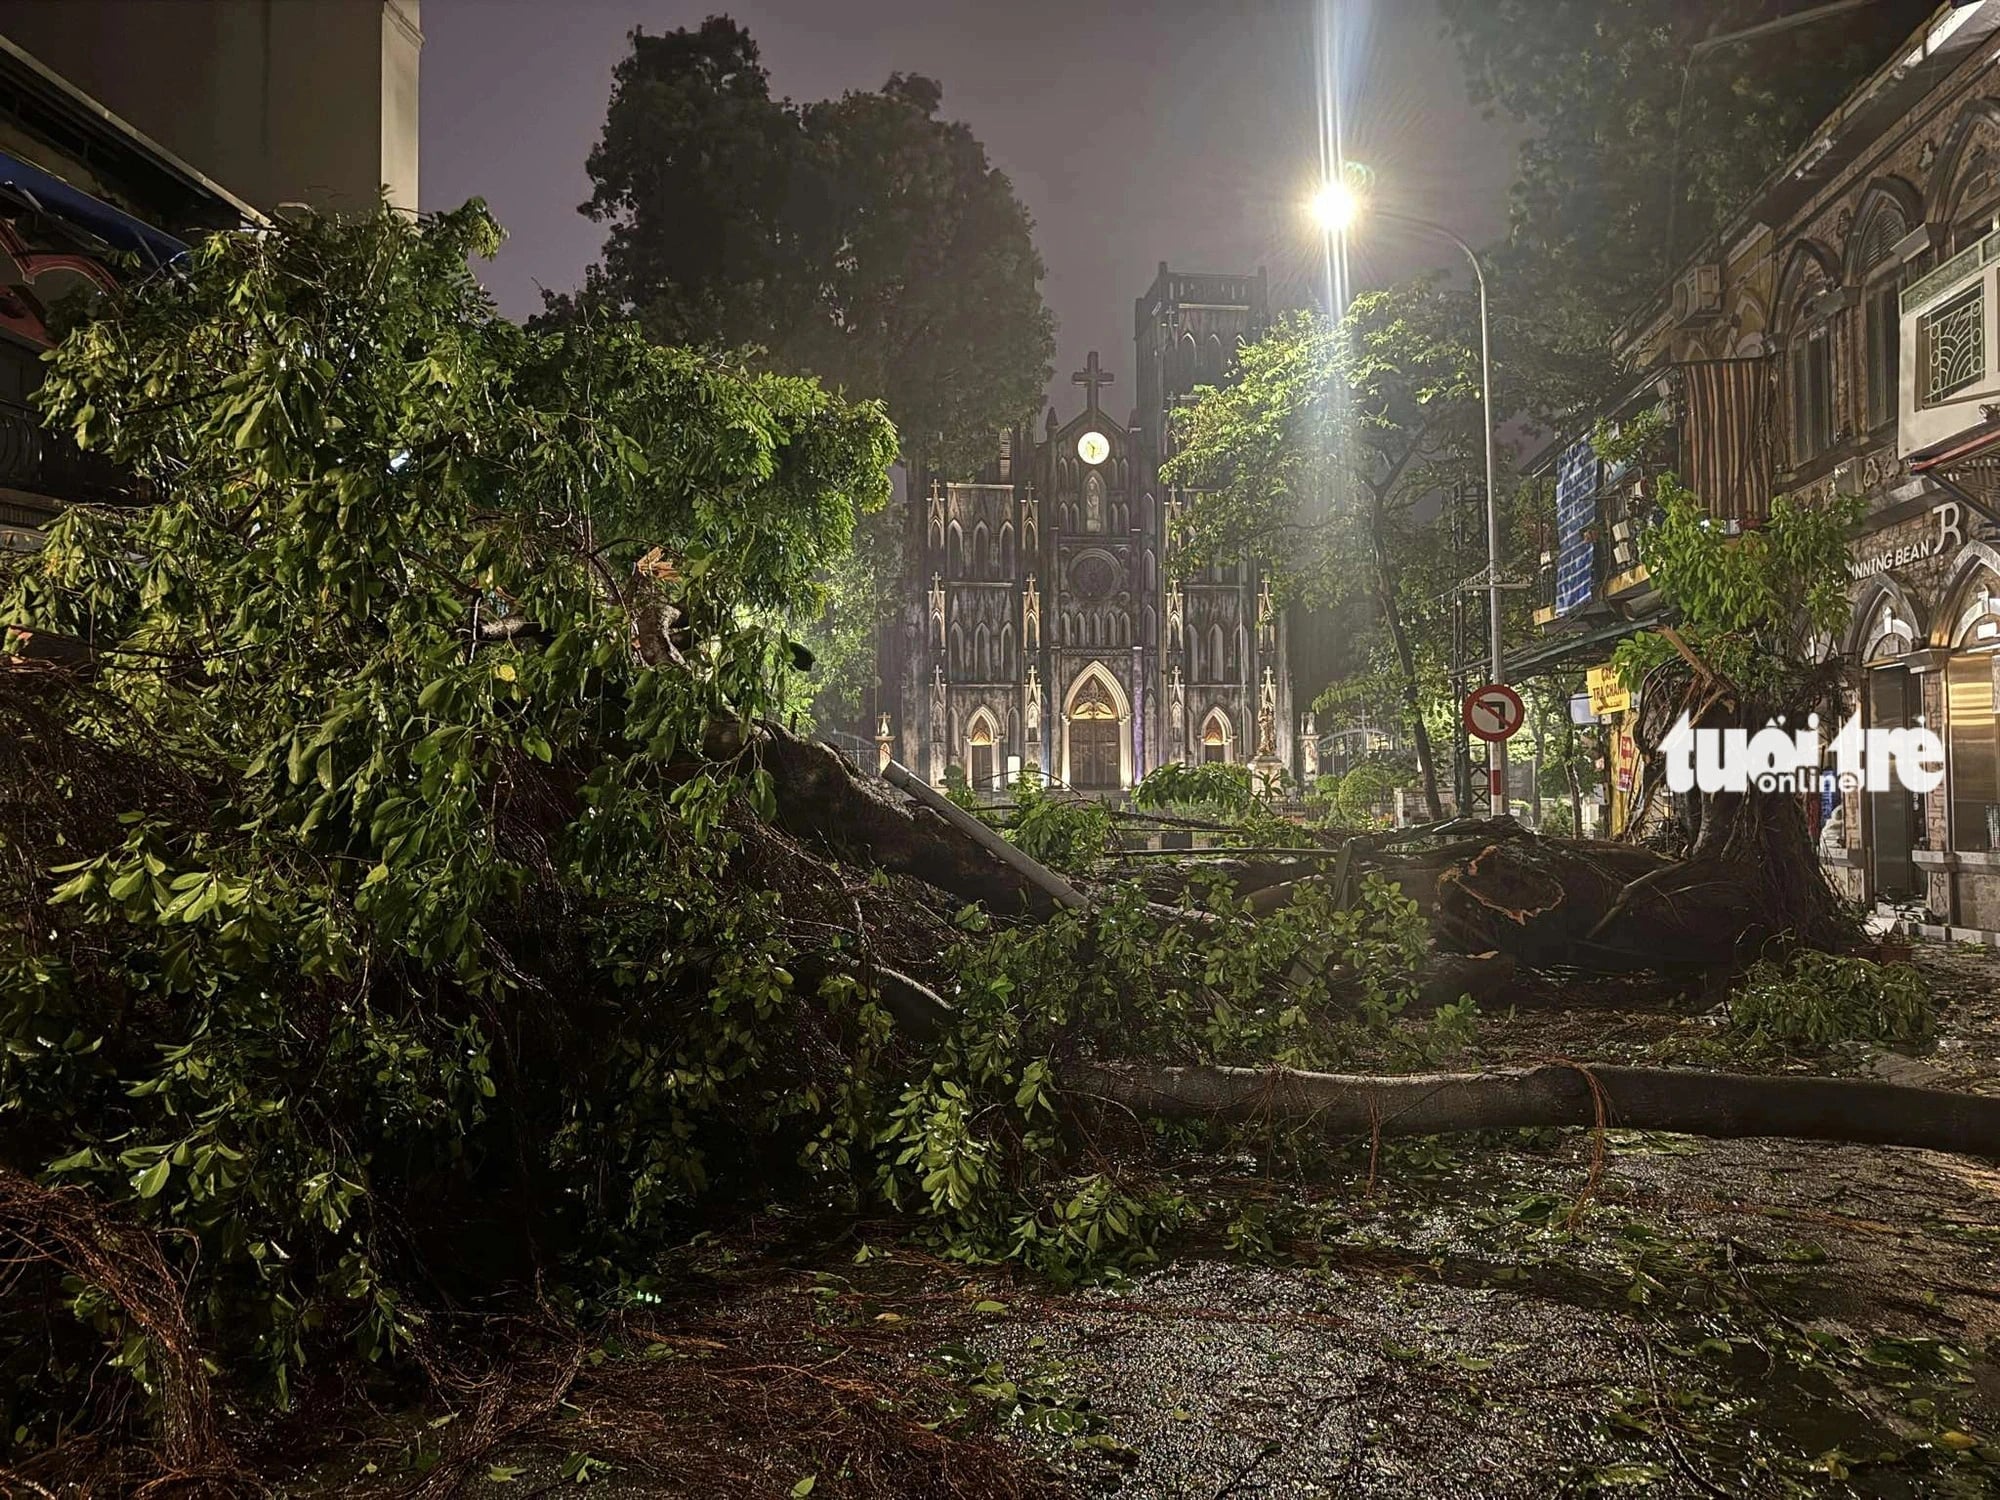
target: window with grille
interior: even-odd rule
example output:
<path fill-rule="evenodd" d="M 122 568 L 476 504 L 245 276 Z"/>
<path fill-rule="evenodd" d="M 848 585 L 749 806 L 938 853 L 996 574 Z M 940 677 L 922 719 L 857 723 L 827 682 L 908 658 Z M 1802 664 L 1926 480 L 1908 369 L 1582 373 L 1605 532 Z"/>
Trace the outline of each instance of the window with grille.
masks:
<path fill-rule="evenodd" d="M 1920 317 L 1918 332 L 1921 405 L 1934 406 L 1981 379 L 1985 372 L 1984 323 L 1984 280 Z"/>

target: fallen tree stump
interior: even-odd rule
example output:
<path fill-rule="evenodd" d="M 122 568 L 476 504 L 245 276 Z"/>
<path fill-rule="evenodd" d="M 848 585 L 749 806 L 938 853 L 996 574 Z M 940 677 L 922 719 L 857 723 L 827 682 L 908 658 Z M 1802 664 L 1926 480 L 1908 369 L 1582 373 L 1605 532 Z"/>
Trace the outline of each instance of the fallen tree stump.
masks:
<path fill-rule="evenodd" d="M 1180 1067 L 1124 1062 L 1066 1064 L 1060 1080 L 1065 1091 L 1154 1117 L 1305 1128 L 1336 1136 L 1409 1136 L 1526 1127 L 1605 1125 L 1720 1138 L 1775 1137 L 1929 1149 L 2000 1161 L 2000 1098 L 1860 1080 L 1723 1074 L 1674 1069 L 1562 1064 L 1475 1074 L 1349 1075 L 1224 1067 Z"/>

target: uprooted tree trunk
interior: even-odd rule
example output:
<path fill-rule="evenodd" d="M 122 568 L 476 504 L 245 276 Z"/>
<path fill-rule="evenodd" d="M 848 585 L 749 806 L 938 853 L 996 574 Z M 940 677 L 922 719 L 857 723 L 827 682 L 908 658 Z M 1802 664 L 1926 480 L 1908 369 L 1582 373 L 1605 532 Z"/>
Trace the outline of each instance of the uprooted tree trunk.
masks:
<path fill-rule="evenodd" d="M 1747 1076 L 1664 1069 L 1566 1064 L 1474 1074 L 1368 1076 L 1220 1067 L 1179 1067 L 1124 1062 L 1069 1064 L 1061 1084 L 1074 1098 L 1095 1098 L 1150 1117 L 1311 1129 L 1332 1136 L 1427 1135 L 1500 1128 L 1601 1125 L 1723 1138 L 1778 1137 L 1930 1149 L 2000 1160 L 2000 1098 L 1872 1082 L 1828 1078 Z"/>
<path fill-rule="evenodd" d="M 830 747 L 802 740 L 775 726 L 766 725 L 758 749 L 763 766 L 772 773 L 779 823 L 795 837 L 821 845 L 850 860 L 918 878 L 962 898 L 983 902 L 999 914 L 1050 916 L 1058 905 L 1046 889 L 984 848 L 934 812 L 854 773 L 846 760 Z"/>
<path fill-rule="evenodd" d="M 1259 915 L 1286 903 L 1303 885 L 1329 886 L 1343 899 L 1365 872 L 1395 881 L 1429 916 L 1438 948 L 1462 954 L 1500 953 L 1531 967 L 1562 965 L 1610 971 L 1711 969 L 1739 964 L 1779 940 L 1836 948 L 1853 939 L 1815 858 L 1796 797 L 1757 793 L 1703 819 L 1704 844 L 1682 861 L 1633 843 L 1535 836 L 1507 817 L 1445 822 L 1429 829 L 1355 838 L 1337 864 L 1264 885 L 1250 897 Z M 930 809 L 860 775 L 835 751 L 766 725 L 758 751 L 773 777 L 779 821 L 789 832 L 849 860 L 914 877 L 1004 915 L 1046 918 L 1061 905 L 1044 886 L 990 852 Z M 1425 834 L 1430 847 L 1411 846 Z"/>
<path fill-rule="evenodd" d="M 1849 945 L 1859 936 L 1818 860 L 1801 792 L 1753 789 L 1705 794 L 1699 804 L 1699 824 L 1688 852 L 1677 868 L 1648 876 L 1628 890 L 1598 924 L 1604 930 L 1641 901 L 1656 908 L 1706 884 L 1732 884 L 1741 891 L 1740 919 L 1745 936 L 1831 950 Z M 1649 764 L 1683 714 L 1696 730 L 1742 730 L 1747 736 L 1779 721 L 1784 709 L 1750 699 L 1711 672 L 1668 630 L 1683 657 L 1654 670 L 1643 685 L 1635 738 Z M 1811 698 L 1833 702 L 1838 689 L 1831 677 L 1809 690 Z"/>

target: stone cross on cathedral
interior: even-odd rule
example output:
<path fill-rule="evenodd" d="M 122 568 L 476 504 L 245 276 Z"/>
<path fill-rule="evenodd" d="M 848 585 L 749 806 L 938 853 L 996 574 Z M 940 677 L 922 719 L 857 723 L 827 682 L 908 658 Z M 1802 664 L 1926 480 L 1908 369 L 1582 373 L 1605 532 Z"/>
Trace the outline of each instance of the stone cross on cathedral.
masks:
<path fill-rule="evenodd" d="M 1115 376 L 1101 371 L 1098 352 L 1094 350 L 1089 353 L 1085 369 L 1072 374 L 1072 383 L 1086 387 L 1088 410 L 1099 411 L 1099 386 L 1115 383 Z"/>

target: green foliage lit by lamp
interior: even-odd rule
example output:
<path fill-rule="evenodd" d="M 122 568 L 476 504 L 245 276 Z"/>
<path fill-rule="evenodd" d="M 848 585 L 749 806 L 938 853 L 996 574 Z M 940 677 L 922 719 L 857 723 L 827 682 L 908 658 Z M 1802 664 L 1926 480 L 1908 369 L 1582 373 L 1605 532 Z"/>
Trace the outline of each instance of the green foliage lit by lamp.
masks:
<path fill-rule="evenodd" d="M 1879 965 L 1864 958 L 1833 955 L 1806 950 L 1782 964 L 1765 959 L 1751 967 L 1729 1005 L 1732 1025 L 1746 1034 L 1785 1046 L 1820 1048 L 1841 1042 L 1862 1041 L 1907 1044 L 1928 1040 L 1936 1025 L 1929 985 L 1918 969 L 1902 964 Z"/>
<path fill-rule="evenodd" d="M 1848 616 L 1848 539 L 1860 518 L 1862 502 L 1854 496 L 1808 505 L 1778 497 L 1764 525 L 1732 535 L 1707 513 L 1700 500 L 1670 473 L 1656 480 L 1660 517 L 1640 538 L 1641 556 L 1655 583 L 1679 615 L 1678 631 L 1698 657 L 1754 698 L 1799 715 L 1821 706 L 1837 685 L 1838 670 L 1819 643 L 1835 636 Z M 1677 656 L 1672 643 L 1650 631 L 1622 641 L 1612 657 L 1627 685 L 1637 691 L 1649 671 Z"/>
<path fill-rule="evenodd" d="M 1112 842 L 1112 820 L 1108 809 L 1093 799 L 1074 799 L 1053 795 L 1041 785 L 1039 774 L 1025 771 L 1014 783 L 1015 806 L 1005 836 L 1032 858 L 1068 873 L 1086 873 L 1106 852 Z"/>
<path fill-rule="evenodd" d="M 1383 1041 L 1412 996 L 1429 933 L 1415 903 L 1371 875 L 1345 908 L 1318 887 L 1303 887 L 1296 901 L 1253 925 L 1161 923 L 1149 912 L 1143 891 L 1127 884 L 1090 911 L 1061 913 L 1049 922 L 992 932 L 957 955 L 959 1022 L 927 1074 L 904 1087 L 880 1135 L 879 1188 L 889 1200 L 927 1220 L 942 1249 L 962 1259 L 1011 1259 L 1058 1279 L 1155 1260 L 1163 1239 L 1197 1213 L 1190 1199 L 1153 1179 L 1127 1185 L 1109 1170 L 1101 1154 L 1072 1139 L 1060 1110 L 1059 1057 L 1196 1057 L 1248 1066 L 1332 1067 L 1351 1057 L 1357 1036 Z M 1191 889 L 1182 903 L 1223 917 L 1247 911 L 1220 882 Z M 1460 1005 L 1420 1048 L 1464 1037 L 1471 1009 Z M 1341 979 L 1351 999 L 1332 997 Z"/>
<path fill-rule="evenodd" d="M 1388 815 L 1382 805 L 1393 797 L 1398 778 L 1386 765 L 1364 760 L 1345 773 L 1340 779 L 1333 797 L 1333 812 L 1341 825 L 1352 828 L 1386 825 Z"/>
<path fill-rule="evenodd" d="M 1257 802 L 1249 766 L 1213 761 L 1195 765 L 1169 761 L 1144 777 L 1132 791 L 1133 805 L 1145 810 L 1225 817 L 1246 814 Z"/>
<path fill-rule="evenodd" d="M 341 1345 L 379 1359 L 420 1335 L 425 1264 L 473 1279 L 566 1249 L 580 1268 L 658 1240 L 700 1192 L 832 1126 L 885 1023 L 859 993 L 827 997 L 858 1019 L 839 1068 L 809 1064 L 791 1038 L 800 999 L 775 899 L 731 878 L 734 818 L 771 795 L 739 728 L 791 699 L 789 624 L 814 618 L 857 511 L 884 494 L 895 440 L 879 407 L 645 340 L 634 327 L 591 319 L 533 335 L 497 317 L 466 266 L 498 248 L 498 227 L 478 204 L 431 218 L 308 219 L 201 242 L 182 273 L 135 284 L 114 317 L 79 328 L 54 352 L 39 399 L 50 423 L 155 485 L 155 505 L 63 513 L 38 554 L 0 556 L 0 621 L 87 640 L 96 664 L 90 680 L 0 691 L 0 782 L 31 791 L 0 837 L 0 907 L 30 919 L 0 925 L 0 1094 L 11 1159 L 166 1234 L 212 1356 L 280 1400 L 309 1356 Z M 118 1310 L 86 1291 L 77 1308 L 118 1328 Z M 674 562 L 650 576 L 633 565 L 651 548 Z M 839 1172 L 837 1141 L 810 1164 Z"/>

